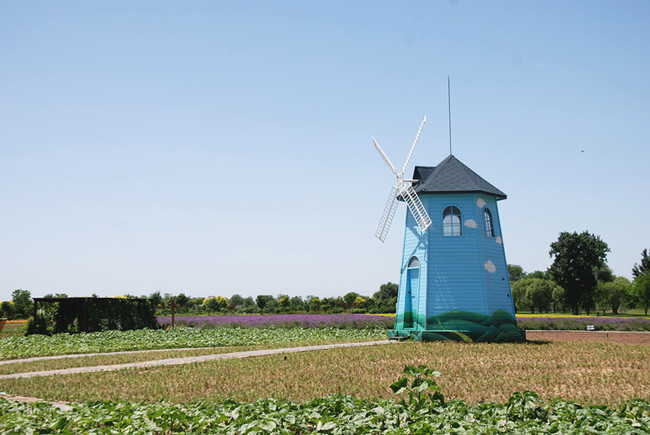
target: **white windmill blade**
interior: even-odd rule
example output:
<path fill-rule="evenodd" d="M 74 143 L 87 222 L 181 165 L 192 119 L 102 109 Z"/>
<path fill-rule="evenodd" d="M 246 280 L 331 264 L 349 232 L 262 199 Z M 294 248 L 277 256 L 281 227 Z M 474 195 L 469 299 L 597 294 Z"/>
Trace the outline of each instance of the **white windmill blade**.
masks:
<path fill-rule="evenodd" d="M 402 170 L 401 175 L 403 176 L 404 173 L 412 156 L 415 147 L 419 139 L 420 135 L 425 123 L 426 123 L 426 116 L 425 116 L 422 122 L 415 139 L 410 150 L 403 167 Z"/>
<path fill-rule="evenodd" d="M 396 169 L 388 157 L 382 149 L 377 142 L 374 137 L 372 138 L 375 147 L 389 167 L 390 167 L 393 173 L 399 178 L 399 176 L 396 170 Z"/>
<path fill-rule="evenodd" d="M 383 243 L 385 239 L 389 230 L 398 205 L 397 197 L 398 189 L 396 186 L 393 186 L 390 193 L 383 213 L 380 220 L 375 236 Z"/>
<path fill-rule="evenodd" d="M 413 217 L 423 233 L 432 223 L 432 222 L 424 206 L 419 197 L 411 185 L 403 185 L 400 190 L 400 194 L 406 203 Z"/>

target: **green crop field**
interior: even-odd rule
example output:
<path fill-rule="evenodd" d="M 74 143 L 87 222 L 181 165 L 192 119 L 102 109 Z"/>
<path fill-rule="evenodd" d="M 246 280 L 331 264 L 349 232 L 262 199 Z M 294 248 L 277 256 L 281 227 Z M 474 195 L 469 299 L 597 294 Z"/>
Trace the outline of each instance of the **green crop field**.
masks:
<path fill-rule="evenodd" d="M 123 331 L 113 330 L 91 333 L 43 335 L 13 336 L 0 340 L 0 360 L 25 357 L 84 353 L 109 352 L 149 349 L 161 349 L 240 346 L 301 343 L 312 342 L 369 340 L 386 339 L 385 329 L 369 329 L 305 328 L 298 327 L 288 328 L 252 328 L 226 327 L 210 329 L 200 329 L 180 327 L 168 330 L 137 330 Z"/>
<path fill-rule="evenodd" d="M 501 432 L 650 432 L 650 346 L 612 343 L 573 342 L 506 344 L 471 344 L 451 342 L 407 342 L 367 347 L 341 348 L 240 359 L 220 360 L 182 365 L 18 379 L 0 379 L 0 391 L 6 394 L 69 402 L 73 409 L 63 411 L 47 403 L 24 403 L 0 399 L 0 433 L 173 433 L 358 433 Z M 220 328 L 200 330 L 181 328 L 173 331 L 133 331 L 41 337 L 13 337 L 0 339 L 0 354 L 6 363 L 0 364 L 0 374 L 131 362 L 268 348 L 385 338 L 382 330 Z M 173 348 L 162 352 L 143 352 L 20 362 L 10 359 L 30 356 L 148 348 Z M 403 374 L 404 366 L 422 366 L 442 372 L 438 378 L 426 371 Z M 401 377 L 412 379 L 398 388 L 393 383 Z M 181 347 L 198 347 L 191 350 L 177 350 Z"/>

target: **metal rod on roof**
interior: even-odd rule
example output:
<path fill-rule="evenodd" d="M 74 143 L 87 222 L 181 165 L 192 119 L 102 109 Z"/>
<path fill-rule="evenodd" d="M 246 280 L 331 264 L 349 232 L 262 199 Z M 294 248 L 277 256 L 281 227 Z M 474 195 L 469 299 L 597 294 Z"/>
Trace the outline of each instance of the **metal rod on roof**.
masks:
<path fill-rule="evenodd" d="M 450 155 L 452 155 L 452 136 L 451 132 L 452 130 L 451 123 L 451 119 L 450 98 L 450 78 L 448 75 L 448 109 L 449 129 L 449 145 Z"/>

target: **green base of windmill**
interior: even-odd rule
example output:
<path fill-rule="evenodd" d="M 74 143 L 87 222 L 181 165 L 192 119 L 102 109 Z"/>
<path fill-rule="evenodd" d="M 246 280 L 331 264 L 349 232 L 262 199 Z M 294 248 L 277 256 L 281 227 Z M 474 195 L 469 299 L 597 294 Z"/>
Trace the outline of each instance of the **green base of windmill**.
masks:
<path fill-rule="evenodd" d="M 388 339 L 414 339 L 418 341 L 451 341 L 474 342 L 526 342 L 525 331 L 517 327 L 516 319 L 505 310 L 496 310 L 491 316 L 463 311 L 454 311 L 426 318 L 413 313 L 404 313 L 396 316 L 396 328 L 388 331 Z"/>

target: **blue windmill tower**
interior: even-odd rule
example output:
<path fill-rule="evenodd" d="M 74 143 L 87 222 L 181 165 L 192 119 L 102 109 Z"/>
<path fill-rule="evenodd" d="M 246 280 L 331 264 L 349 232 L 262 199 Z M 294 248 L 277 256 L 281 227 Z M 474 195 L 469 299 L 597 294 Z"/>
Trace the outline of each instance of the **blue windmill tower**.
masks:
<path fill-rule="evenodd" d="M 482 178 L 451 154 L 436 166 L 416 166 L 412 179 L 404 179 L 404 174 L 427 117 L 425 117 L 403 167 L 399 173 L 373 137 L 374 145 L 396 177 L 396 182 L 391 191 L 375 236 L 384 242 L 399 202 L 405 202 L 408 207 L 404 239 L 395 329 L 388 332 L 391 338 L 412 337 L 421 341 L 448 340 L 487 342 L 524 341 L 524 332 L 517 328 L 498 212 L 497 202 L 506 198 L 505 194 Z"/>

